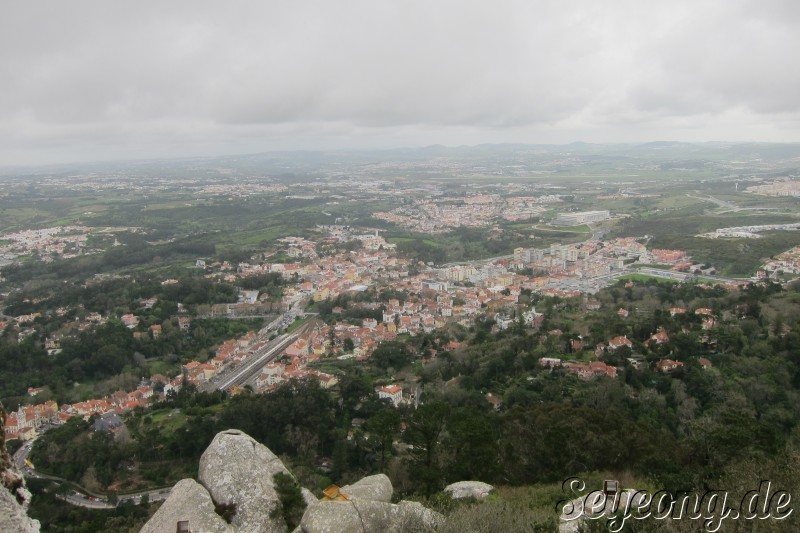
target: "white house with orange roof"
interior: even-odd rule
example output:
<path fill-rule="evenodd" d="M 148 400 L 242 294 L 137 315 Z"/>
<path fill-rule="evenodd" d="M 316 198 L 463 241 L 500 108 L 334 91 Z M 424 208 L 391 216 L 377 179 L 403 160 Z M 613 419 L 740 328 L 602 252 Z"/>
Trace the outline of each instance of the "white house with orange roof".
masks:
<path fill-rule="evenodd" d="M 395 407 L 396 407 L 402 402 L 403 398 L 403 388 L 398 385 L 395 384 L 379 387 L 376 391 L 380 399 L 381 398 L 385 398 L 390 400 Z"/>
<path fill-rule="evenodd" d="M 257 378 L 255 385 L 259 389 L 279 383 L 284 380 L 285 369 L 283 365 L 276 363 L 270 363 L 263 368 L 262 371 Z"/>
<path fill-rule="evenodd" d="M 628 348 L 632 347 L 633 342 L 626 337 L 628 336 L 619 336 L 609 340 L 608 347 L 612 351 L 617 349 L 623 346 L 627 346 Z"/>
<path fill-rule="evenodd" d="M 670 372 L 684 366 L 682 362 L 669 359 L 663 359 L 658 362 L 656 366 L 659 371 L 664 372 Z"/>
<path fill-rule="evenodd" d="M 651 335 L 648 341 L 649 344 L 654 344 L 658 345 L 666 343 L 670 340 L 668 335 L 666 331 L 661 330 Z"/>
<path fill-rule="evenodd" d="M 139 323 L 139 318 L 132 314 L 125 314 L 120 317 L 122 322 L 127 328 L 132 329 L 136 328 Z"/>

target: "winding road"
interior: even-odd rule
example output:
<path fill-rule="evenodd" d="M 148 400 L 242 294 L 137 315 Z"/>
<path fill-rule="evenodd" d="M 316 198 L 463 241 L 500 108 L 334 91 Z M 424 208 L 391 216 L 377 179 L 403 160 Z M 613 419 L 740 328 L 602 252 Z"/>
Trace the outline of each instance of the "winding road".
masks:
<path fill-rule="evenodd" d="M 68 484 L 73 487 L 80 487 L 74 483 L 62 478 L 39 472 L 26 465 L 28 456 L 36 439 L 23 443 L 21 448 L 14 453 L 12 460 L 26 478 L 45 479 Z M 110 509 L 117 506 L 109 502 L 108 497 L 96 496 L 76 490 L 72 490 L 64 494 L 56 494 L 57 498 L 73 505 L 93 509 Z M 165 500 L 171 492 L 171 487 L 126 494 L 117 495 L 117 504 L 130 502 L 137 505 L 141 503 L 142 497 L 146 495 L 149 502 Z"/>

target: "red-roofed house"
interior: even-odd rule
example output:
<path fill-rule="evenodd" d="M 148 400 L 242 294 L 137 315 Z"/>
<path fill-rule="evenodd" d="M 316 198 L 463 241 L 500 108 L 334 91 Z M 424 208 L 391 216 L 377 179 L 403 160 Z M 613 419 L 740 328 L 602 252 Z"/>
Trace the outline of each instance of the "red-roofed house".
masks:
<path fill-rule="evenodd" d="M 670 372 L 675 370 L 685 365 L 681 361 L 676 361 L 669 359 L 665 359 L 659 361 L 656 366 L 659 371 L 664 372 Z"/>
<path fill-rule="evenodd" d="M 655 344 L 659 345 L 670 341 L 667 332 L 662 330 L 657 332 L 650 337 L 648 341 L 649 344 Z"/>
<path fill-rule="evenodd" d="M 398 385 L 390 385 L 378 388 L 376 392 L 378 393 L 379 398 L 388 398 L 396 408 L 403 399 L 402 388 Z"/>
<path fill-rule="evenodd" d="M 618 336 L 610 340 L 608 345 L 609 349 L 613 351 L 623 346 L 627 346 L 628 348 L 632 347 L 633 342 L 626 337 L 628 336 Z"/>

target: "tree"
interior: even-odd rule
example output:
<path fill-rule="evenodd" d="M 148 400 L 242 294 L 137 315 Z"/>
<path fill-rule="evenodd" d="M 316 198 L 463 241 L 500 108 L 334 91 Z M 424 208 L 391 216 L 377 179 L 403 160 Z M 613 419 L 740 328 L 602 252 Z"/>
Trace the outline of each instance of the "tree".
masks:
<path fill-rule="evenodd" d="M 343 341 L 343 350 L 346 352 L 351 352 L 353 351 L 355 347 L 354 342 L 351 337 L 346 337 Z"/>
<path fill-rule="evenodd" d="M 399 428 L 401 419 L 400 416 L 394 408 L 387 408 L 380 411 L 371 417 L 368 422 L 368 429 L 379 439 L 381 456 L 380 471 L 384 471 L 386 453 L 387 449 L 391 450 L 393 439 Z"/>
<path fill-rule="evenodd" d="M 431 494 L 440 488 L 442 473 L 438 456 L 440 438 L 444 430 L 449 406 L 440 400 L 422 405 L 416 410 L 409 421 L 405 434 L 405 439 L 407 443 L 412 445 L 411 454 L 411 474 L 419 483 L 427 494 Z"/>
<path fill-rule="evenodd" d="M 278 472 L 273 476 L 274 485 L 279 499 L 278 504 L 269 515 L 273 518 L 281 517 L 284 521 L 289 531 L 294 530 L 299 524 L 302 518 L 306 505 L 300 487 L 295 479 L 289 474 Z"/>
<path fill-rule="evenodd" d="M 392 368 L 399 369 L 409 364 L 413 360 L 413 355 L 404 343 L 396 341 L 391 341 L 381 344 L 373 353 L 371 358 L 379 368 L 385 369 Z"/>
<path fill-rule="evenodd" d="M 452 414 L 448 423 L 448 436 L 446 440 L 450 462 L 448 466 L 448 479 L 492 479 L 497 471 L 497 437 L 495 433 L 496 422 L 489 414 L 485 414 L 468 407 L 459 409 Z"/>

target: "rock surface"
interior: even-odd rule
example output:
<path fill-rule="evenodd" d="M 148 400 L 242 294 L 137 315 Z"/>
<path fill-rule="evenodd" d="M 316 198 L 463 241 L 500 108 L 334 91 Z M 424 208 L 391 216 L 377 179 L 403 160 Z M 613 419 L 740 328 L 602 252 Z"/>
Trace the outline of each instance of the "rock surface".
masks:
<path fill-rule="evenodd" d="M 377 501 L 386 502 L 390 502 L 393 494 L 393 489 L 390 479 L 384 474 L 378 474 L 363 478 L 354 484 L 343 486 L 340 490 L 352 498 Z"/>
<path fill-rule="evenodd" d="M 201 457 L 198 478 L 201 484 L 207 488 L 216 505 L 235 506 L 231 523 L 237 530 L 255 533 L 277 533 L 285 531 L 285 524 L 280 516 L 270 516 L 280 503 L 274 486 L 273 475 L 279 471 L 291 475 L 278 457 L 269 449 L 242 432 L 237 430 L 229 430 L 218 433 Z"/>
<path fill-rule="evenodd" d="M 423 529 L 434 529 L 441 525 L 444 520 L 444 516 L 437 512 L 427 508 L 418 502 L 407 501 L 403 500 L 398 505 L 406 516 L 408 524 L 420 524 Z M 417 527 L 417 530 L 421 528 Z"/>
<path fill-rule="evenodd" d="M 305 502 L 306 506 L 309 506 L 317 502 L 318 500 L 311 491 L 306 488 L 302 488 L 301 491 L 302 496 Z"/>
<path fill-rule="evenodd" d="M 237 533 L 285 532 L 286 528 L 281 516 L 270 517 L 271 512 L 279 506 L 279 499 L 273 484 L 273 475 L 278 472 L 291 474 L 277 457 L 268 449 L 240 431 L 229 430 L 217 434 L 200 459 L 199 483 L 192 480 L 183 480 L 176 485 L 171 495 L 141 531 L 145 533 L 174 532 L 178 521 L 188 520 L 192 532 Z M 295 533 L 348 533 L 353 532 L 398 533 L 410 531 L 432 531 L 444 521 L 443 516 L 416 502 L 403 501 L 398 504 L 390 503 L 394 490 L 388 477 L 382 473 L 364 478 L 340 490 L 350 496 L 349 501 L 319 501 L 307 488 L 300 489 L 307 508 Z M 228 524 L 218 513 L 224 507 L 231 517 Z"/>
<path fill-rule="evenodd" d="M 189 520 L 190 531 L 214 533 L 234 533 L 234 528 L 215 512 L 215 506 L 208 491 L 201 485 L 190 479 L 184 479 L 176 484 L 168 498 L 143 528 L 140 533 L 151 533 L 174 532 L 179 521 Z"/>
<path fill-rule="evenodd" d="M 6 417 L 4 409 L 0 405 L 0 532 L 36 533 L 40 532 L 40 523 L 28 517 L 27 512 L 31 496 L 25 485 L 23 477 L 15 468 L 5 446 L 5 430 L 4 426 Z"/>
<path fill-rule="evenodd" d="M 384 533 L 400 533 L 408 531 L 417 531 L 432 530 L 444 519 L 441 515 L 415 502 L 402 502 L 397 505 L 380 501 L 354 499 L 349 501 L 321 501 L 307 508 L 299 528 L 304 533 L 342 533 L 347 532 Z"/>
<path fill-rule="evenodd" d="M 299 530 L 304 533 L 373 532 L 397 532 L 434 530 L 443 520 L 443 515 L 426 508 L 418 502 L 402 501 L 396 505 L 390 503 L 393 492 L 391 481 L 384 473 L 364 478 L 356 483 L 342 487 L 340 492 L 348 495 L 350 501 L 320 501 L 309 506 L 302 519 Z"/>
<path fill-rule="evenodd" d="M 627 508 L 635 510 L 647 504 L 647 495 L 634 489 L 625 489 L 617 496 L 610 495 L 606 496 L 600 491 L 594 491 L 582 497 L 573 500 L 563 505 L 559 519 L 559 533 L 578 533 L 588 520 L 597 520 L 601 517 L 609 518 L 618 510 Z"/>
<path fill-rule="evenodd" d="M 36 520 L 31 519 L 27 515 L 27 504 L 20 504 L 15 496 L 10 492 L 4 488 L 0 488 L 0 531 L 6 532 L 25 533 L 38 533 L 40 530 L 40 523 Z"/>
<path fill-rule="evenodd" d="M 478 481 L 461 481 L 448 485 L 443 491 L 450 494 L 453 499 L 473 498 L 480 499 L 486 498 L 494 488 L 492 485 Z"/>

